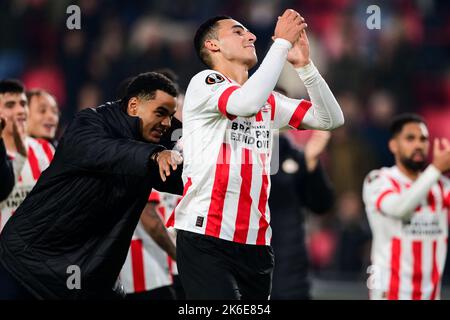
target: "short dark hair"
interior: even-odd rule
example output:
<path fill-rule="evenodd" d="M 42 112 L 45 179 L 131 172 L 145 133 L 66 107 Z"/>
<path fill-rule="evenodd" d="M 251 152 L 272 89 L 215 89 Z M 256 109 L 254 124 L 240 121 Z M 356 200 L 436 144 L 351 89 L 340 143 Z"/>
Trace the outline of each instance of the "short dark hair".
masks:
<path fill-rule="evenodd" d="M 161 73 L 153 72 L 145 72 L 147 73 L 142 73 L 135 77 L 131 79 L 125 90 L 124 95 L 121 102 L 123 107 L 126 108 L 128 103 L 129 99 L 133 97 L 138 97 L 143 98 L 149 100 L 154 99 L 156 94 L 156 90 L 161 90 L 174 97 L 178 96 L 178 91 L 174 83 L 168 78 Z"/>
<path fill-rule="evenodd" d="M 24 93 L 25 89 L 23 84 L 20 80 L 14 79 L 3 79 L 5 80 L 0 80 L 0 94 L 9 93 Z"/>
<path fill-rule="evenodd" d="M 194 39 L 194 46 L 197 54 L 201 61 L 208 67 L 212 67 L 212 62 L 204 46 L 204 42 L 209 39 L 217 39 L 217 35 L 216 30 L 218 20 L 219 21 L 228 19 L 232 19 L 231 17 L 224 15 L 220 15 L 209 19 L 200 25 L 196 32 Z"/>
<path fill-rule="evenodd" d="M 175 72 L 175 71 L 169 68 L 158 68 L 160 69 L 152 70 L 165 76 L 170 80 L 171 80 L 178 91 L 180 91 L 179 84 L 178 86 L 179 79 L 178 75 Z"/>
<path fill-rule="evenodd" d="M 425 121 L 420 115 L 412 113 L 404 113 L 396 116 L 395 116 L 391 122 L 390 129 L 390 135 L 391 139 L 398 135 L 402 130 L 405 125 L 409 123 L 421 123 L 426 124 Z"/>

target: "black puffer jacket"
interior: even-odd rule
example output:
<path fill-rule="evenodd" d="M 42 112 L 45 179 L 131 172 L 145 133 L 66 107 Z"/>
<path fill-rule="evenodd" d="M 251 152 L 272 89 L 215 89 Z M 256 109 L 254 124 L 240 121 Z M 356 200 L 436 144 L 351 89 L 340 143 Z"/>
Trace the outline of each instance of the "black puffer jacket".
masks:
<path fill-rule="evenodd" d="M 81 111 L 67 129 L 57 149 L 53 162 L 43 174 L 32 191 L 6 225 L 0 237 L 0 263 L 38 299 L 77 299 L 114 297 L 112 289 L 124 262 L 132 235 L 152 188 L 178 194 L 182 193 L 181 168 L 164 183 L 160 179 L 157 165 L 150 160 L 151 155 L 164 147 L 143 141 L 139 129 L 140 123 L 138 118 L 128 116 L 117 103 L 108 103 L 97 108 Z M 78 266 L 81 273 L 80 289 L 69 289 L 67 285 L 70 276 L 75 274 L 70 265 Z"/>

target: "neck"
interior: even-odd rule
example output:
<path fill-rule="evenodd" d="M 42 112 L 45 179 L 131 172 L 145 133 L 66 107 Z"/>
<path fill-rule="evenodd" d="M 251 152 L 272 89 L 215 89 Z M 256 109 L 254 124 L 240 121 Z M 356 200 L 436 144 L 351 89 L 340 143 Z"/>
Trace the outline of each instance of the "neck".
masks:
<path fill-rule="evenodd" d="M 7 134 L 3 134 L 2 138 L 3 138 L 5 146 L 7 151 L 11 153 L 17 153 L 16 143 L 15 145 L 14 140 L 14 139 L 12 135 Z"/>
<path fill-rule="evenodd" d="M 400 171 L 410 179 L 413 181 L 414 181 L 418 178 L 420 171 L 414 171 L 404 166 L 401 162 L 397 162 L 396 164 Z"/>
<path fill-rule="evenodd" d="M 242 85 L 248 80 L 248 68 L 246 65 L 242 64 L 237 64 L 230 61 L 225 61 L 227 62 L 222 63 L 218 66 L 214 66 L 214 70 L 218 71 L 224 75 L 228 78 L 233 80 Z"/>

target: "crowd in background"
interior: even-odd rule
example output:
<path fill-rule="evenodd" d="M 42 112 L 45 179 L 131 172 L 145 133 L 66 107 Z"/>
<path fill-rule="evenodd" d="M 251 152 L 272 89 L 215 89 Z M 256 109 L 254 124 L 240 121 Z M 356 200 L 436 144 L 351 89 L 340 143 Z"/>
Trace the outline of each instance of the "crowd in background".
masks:
<path fill-rule="evenodd" d="M 277 15 L 291 6 L 304 16 L 308 24 L 308 35 L 312 49 L 312 58 L 336 96 L 345 114 L 346 125 L 333 132 L 328 150 L 322 160 L 334 186 L 337 197 L 334 209 L 326 215 L 309 217 L 307 223 L 307 243 L 312 267 L 316 276 L 326 278 L 365 279 L 370 260 L 369 253 L 371 236 L 361 198 L 361 190 L 364 177 L 371 169 L 393 165 L 393 159 L 387 148 L 389 122 L 393 115 L 405 111 L 418 112 L 427 120 L 432 136 L 450 136 L 450 11 L 450 3 L 446 1 L 412 0 L 379 1 L 333 0 L 256 0 L 250 1 L 188 0 L 154 1 L 149 0 L 119 1 L 108 0 L 90 1 L 13 0 L 0 2 L 0 78 L 20 78 L 28 88 L 40 87 L 52 93 L 57 99 L 61 114 L 60 133 L 78 110 L 116 99 L 119 86 L 124 79 L 137 73 L 168 67 L 177 72 L 180 88 L 186 88 L 190 78 L 203 68 L 195 54 L 192 41 L 196 27 L 210 16 L 221 14 L 229 15 L 240 21 L 257 36 L 256 48 L 260 58 L 269 47 Z M 66 7 L 76 3 L 81 9 L 81 30 L 69 30 L 66 26 Z M 368 30 L 366 23 L 368 17 L 367 6 L 377 4 L 381 10 L 381 29 Z M 303 97 L 306 91 L 291 81 L 287 69 L 279 83 L 290 96 Z M 290 133 L 300 147 L 304 144 L 310 133 L 304 131 Z M 450 266 L 447 262 L 447 275 L 450 275 Z"/>

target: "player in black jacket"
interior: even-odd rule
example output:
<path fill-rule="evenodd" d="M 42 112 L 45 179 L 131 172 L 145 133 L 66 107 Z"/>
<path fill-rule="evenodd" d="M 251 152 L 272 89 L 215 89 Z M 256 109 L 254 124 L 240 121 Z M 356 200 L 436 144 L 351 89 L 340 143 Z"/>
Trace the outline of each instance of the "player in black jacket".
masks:
<path fill-rule="evenodd" d="M 81 111 L 67 129 L 59 144 L 50 167 L 44 172 L 35 187 L 3 229 L 0 239 L 0 299 L 28 298 L 51 299 L 88 299 L 115 298 L 114 286 L 126 256 L 132 235 L 152 188 L 178 194 L 182 193 L 181 167 L 176 168 L 181 159 L 158 144 L 163 133 L 170 127 L 172 117 L 175 112 L 177 91 L 170 80 L 158 73 L 146 73 L 138 76 L 128 85 L 126 97 L 120 101 Z"/>

